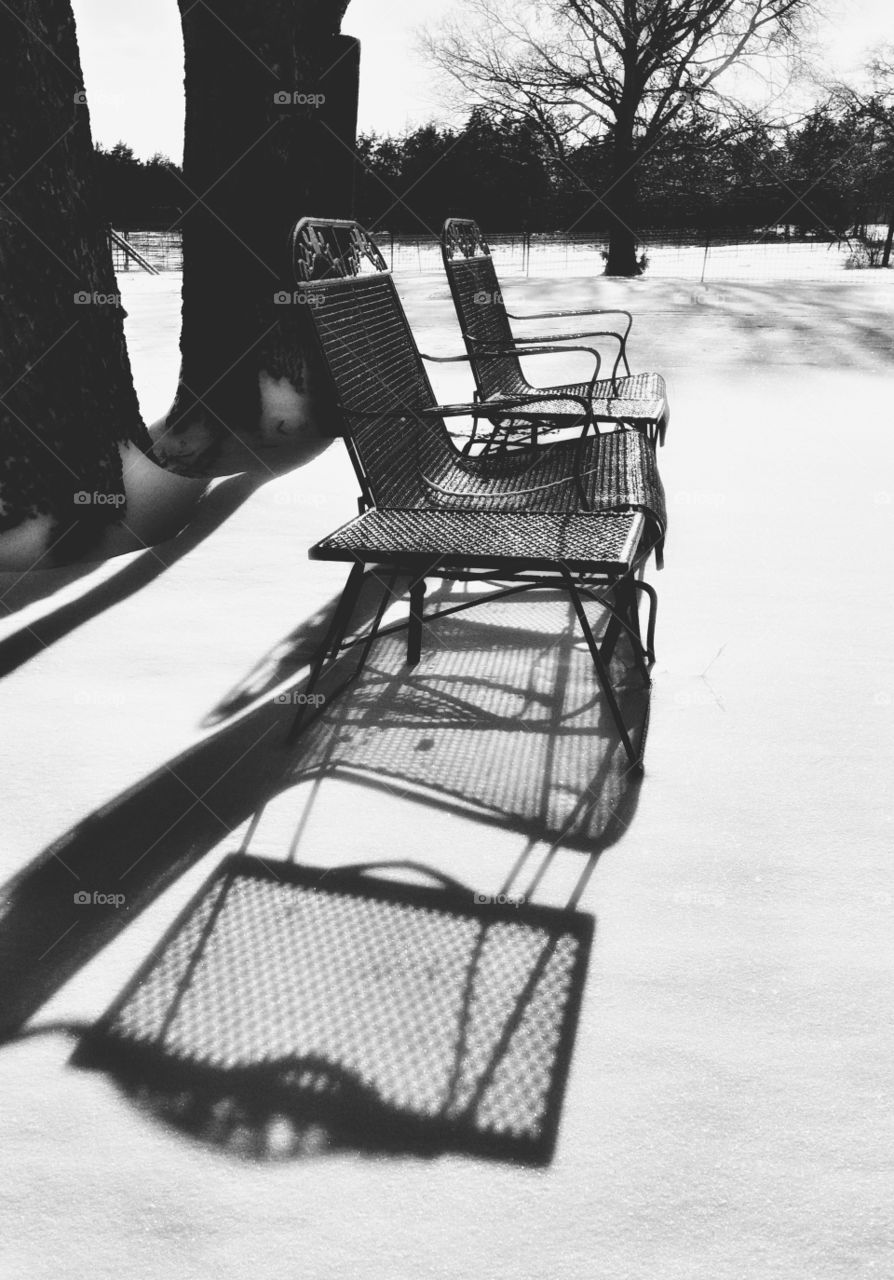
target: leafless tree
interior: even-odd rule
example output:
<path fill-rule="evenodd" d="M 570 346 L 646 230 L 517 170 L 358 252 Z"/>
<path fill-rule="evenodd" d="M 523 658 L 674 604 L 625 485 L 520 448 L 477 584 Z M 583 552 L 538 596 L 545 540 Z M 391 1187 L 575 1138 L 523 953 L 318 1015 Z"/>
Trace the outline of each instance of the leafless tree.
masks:
<path fill-rule="evenodd" d="M 461 19 L 452 19 L 423 42 L 433 62 L 463 87 L 465 99 L 535 123 L 560 162 L 569 140 L 602 135 L 610 142 L 612 161 L 610 187 L 593 198 L 602 207 L 611 229 L 607 273 L 628 276 L 637 272 L 635 224 L 638 162 L 656 143 L 662 132 L 695 102 L 704 107 L 718 101 L 724 77 L 737 65 L 757 67 L 770 56 L 792 53 L 812 0 L 552 0 L 545 4 L 530 0 L 464 0 Z"/>
<path fill-rule="evenodd" d="M 851 113 L 871 126 L 870 164 L 871 175 L 885 190 L 888 200 L 888 228 L 880 265 L 887 268 L 890 262 L 894 240 L 894 44 L 881 46 L 866 63 L 867 85 L 860 87 L 840 82 L 831 86 L 830 101 L 832 106 Z"/>

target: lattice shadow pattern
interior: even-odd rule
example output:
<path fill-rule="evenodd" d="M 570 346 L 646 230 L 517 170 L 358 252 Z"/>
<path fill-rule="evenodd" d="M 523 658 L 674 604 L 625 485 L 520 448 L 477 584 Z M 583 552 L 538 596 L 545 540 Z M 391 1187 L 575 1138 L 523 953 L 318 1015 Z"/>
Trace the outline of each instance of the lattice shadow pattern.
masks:
<path fill-rule="evenodd" d="M 560 593 L 540 592 L 480 605 L 474 612 L 445 618 L 426 626 L 422 660 L 411 672 L 405 665 L 405 640 L 401 632 L 377 640 L 362 674 L 346 696 L 335 701 L 302 736 L 291 779 L 337 773 L 513 829 L 531 838 L 591 852 L 610 843 L 627 827 L 639 791 L 599 690 L 570 605 Z M 622 712 L 631 732 L 648 723 L 649 692 L 633 662 L 629 644 L 622 637 L 613 660 Z M 598 605 L 586 604 L 587 613 L 597 634 L 606 621 Z M 460 598 L 460 588 L 444 591 L 431 606 L 441 608 Z"/>
<path fill-rule="evenodd" d="M 233 1154 L 259 1159 L 281 1158 L 333 1149 L 428 1154 L 452 1151 L 540 1165 L 552 1157 L 592 936 L 592 917 L 551 908 L 481 902 L 452 881 L 437 886 L 399 883 L 359 872 L 328 872 L 234 854 L 226 861 L 181 915 L 153 956 L 75 1053 L 76 1065 L 108 1070 L 141 1104 L 181 1130 Z"/>

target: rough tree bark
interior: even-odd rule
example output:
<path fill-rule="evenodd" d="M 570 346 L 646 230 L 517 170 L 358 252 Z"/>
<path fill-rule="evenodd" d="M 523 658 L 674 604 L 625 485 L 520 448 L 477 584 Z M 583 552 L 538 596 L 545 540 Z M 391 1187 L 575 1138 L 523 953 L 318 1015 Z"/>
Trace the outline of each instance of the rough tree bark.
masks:
<path fill-rule="evenodd" d="M 132 383 L 108 241 L 95 211 L 92 183 L 93 151 L 70 0 L 20 0 L 15 9 L 0 7 L 0 112 L 5 126 L 0 134 L 0 275 L 3 281 L 0 337 L 0 564 L 43 564 L 75 558 L 97 542 L 104 529 L 121 518 L 124 500 L 120 447 L 149 448 Z"/>
<path fill-rule="evenodd" d="M 609 246 L 605 273 L 614 276 L 633 276 L 639 273 L 637 258 L 637 197 L 638 193 L 635 172 L 638 160 L 635 135 L 636 125 L 636 107 L 641 91 L 637 85 L 633 74 L 629 74 L 625 90 L 621 95 L 611 138 L 612 152 L 612 186 L 605 195 L 607 215 L 609 219 Z"/>
<path fill-rule="evenodd" d="M 291 280 L 288 246 L 289 229 L 301 215 L 351 216 L 359 45 L 338 31 L 347 0 L 208 0 L 179 0 L 183 18 L 186 76 L 186 112 L 183 318 L 180 383 L 169 415 L 151 429 L 159 462 L 184 476 L 211 476 L 247 470 L 265 474 L 281 472 L 323 446 L 332 433 L 320 387 L 315 381 L 306 315 Z M 281 302 L 283 291 L 298 301 Z"/>

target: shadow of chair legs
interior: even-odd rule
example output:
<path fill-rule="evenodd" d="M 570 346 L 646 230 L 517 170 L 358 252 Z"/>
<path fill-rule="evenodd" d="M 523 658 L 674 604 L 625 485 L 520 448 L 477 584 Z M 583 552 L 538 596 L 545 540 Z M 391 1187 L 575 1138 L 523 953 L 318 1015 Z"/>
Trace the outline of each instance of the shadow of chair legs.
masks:
<path fill-rule="evenodd" d="M 420 803 L 489 821 L 526 836 L 591 853 L 595 843 L 603 848 L 625 828 L 622 819 L 638 792 L 616 731 L 595 682 L 589 652 L 578 638 L 572 609 L 562 593 L 543 592 L 480 606 L 472 614 L 454 615 L 426 627 L 427 645 L 420 665 L 409 671 L 405 665 L 405 640 L 402 634 L 383 635 L 349 697 L 339 700 L 305 732 L 292 772 L 293 781 L 338 774 L 358 783 L 409 796 Z M 614 669 L 623 673 L 618 699 L 628 725 L 647 725 L 649 700 L 625 638 L 619 642 Z"/>

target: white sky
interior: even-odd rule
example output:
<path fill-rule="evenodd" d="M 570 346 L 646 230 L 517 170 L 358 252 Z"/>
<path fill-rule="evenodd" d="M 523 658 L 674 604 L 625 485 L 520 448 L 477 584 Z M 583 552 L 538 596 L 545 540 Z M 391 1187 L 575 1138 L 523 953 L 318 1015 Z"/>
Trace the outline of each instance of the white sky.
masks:
<path fill-rule="evenodd" d="M 143 158 L 159 150 L 178 160 L 182 153 L 183 108 L 182 95 L 182 49 L 177 0 L 73 0 L 94 138 L 107 146 L 124 139 Z M 410 4 L 398 4 L 391 0 L 352 0 L 342 28 L 361 39 L 360 130 L 396 133 L 434 118 L 445 118 L 445 110 L 430 82 L 432 76 L 415 50 L 415 32 L 422 26 L 436 23 L 451 6 L 443 0 L 415 0 Z M 884 42 L 894 42 L 894 3 L 890 0 L 825 0 L 823 7 L 828 16 L 819 31 L 823 69 L 843 76 L 857 69 L 865 52 Z"/>

